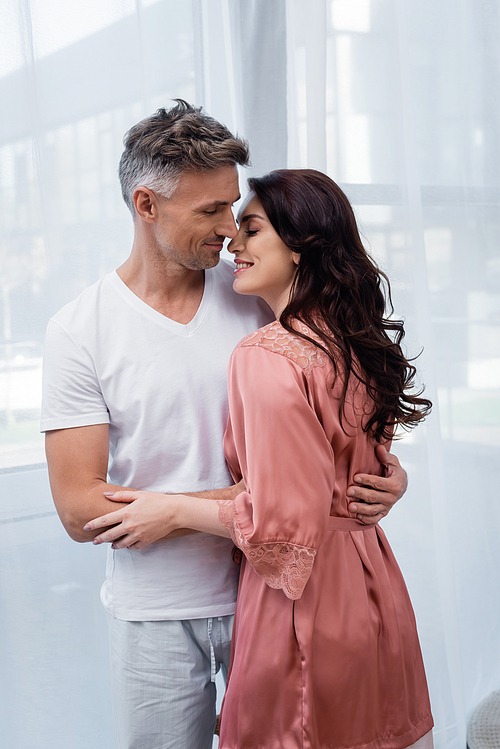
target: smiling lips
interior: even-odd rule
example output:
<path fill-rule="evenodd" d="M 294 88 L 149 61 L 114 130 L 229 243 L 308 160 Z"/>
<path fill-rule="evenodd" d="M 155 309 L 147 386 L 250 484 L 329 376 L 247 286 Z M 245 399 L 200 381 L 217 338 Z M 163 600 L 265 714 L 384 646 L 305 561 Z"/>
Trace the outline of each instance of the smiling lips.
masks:
<path fill-rule="evenodd" d="M 235 258 L 236 269 L 235 267 L 234 273 L 247 269 L 253 266 L 253 263 L 237 260 Z"/>

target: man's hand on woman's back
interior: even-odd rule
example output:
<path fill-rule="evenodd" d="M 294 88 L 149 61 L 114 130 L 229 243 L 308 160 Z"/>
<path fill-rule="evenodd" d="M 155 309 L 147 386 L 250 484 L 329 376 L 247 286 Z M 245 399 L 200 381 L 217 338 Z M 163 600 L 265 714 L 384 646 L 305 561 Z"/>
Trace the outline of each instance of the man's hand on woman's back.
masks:
<path fill-rule="evenodd" d="M 356 474 L 354 478 L 355 483 L 348 488 L 347 494 L 350 501 L 348 508 L 350 512 L 356 513 L 356 517 L 366 525 L 374 525 L 387 515 L 394 505 L 403 495 L 408 487 L 407 474 L 400 464 L 398 459 L 394 454 L 387 452 L 384 446 L 380 445 L 376 448 L 377 456 L 385 467 L 385 477 L 376 476 L 367 474 Z"/>

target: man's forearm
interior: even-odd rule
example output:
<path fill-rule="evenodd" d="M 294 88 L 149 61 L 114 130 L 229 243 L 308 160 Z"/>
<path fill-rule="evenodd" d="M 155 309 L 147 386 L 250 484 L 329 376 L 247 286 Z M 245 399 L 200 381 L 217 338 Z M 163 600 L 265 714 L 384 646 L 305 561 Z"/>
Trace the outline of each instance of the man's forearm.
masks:
<path fill-rule="evenodd" d="M 214 500 L 232 500 L 236 498 L 236 496 L 245 490 L 245 486 L 242 479 L 239 483 L 223 488 L 211 490 L 206 490 L 198 492 L 182 492 L 187 496 L 204 498 Z M 184 528 L 174 531 L 164 538 L 172 539 L 200 532 L 195 530 Z"/>
<path fill-rule="evenodd" d="M 53 487 L 52 491 L 55 505 L 64 528 L 73 540 L 81 543 L 93 541 L 97 533 L 85 531 L 82 529 L 86 523 L 96 517 L 126 507 L 126 503 L 119 503 L 109 500 L 104 496 L 104 492 L 125 490 L 127 488 L 99 481 L 87 488 L 66 490 Z"/>
<path fill-rule="evenodd" d="M 71 502 L 71 512 L 65 511 L 69 503 L 56 500 L 56 492 L 54 492 L 54 499 L 61 520 L 66 530 L 72 539 L 78 542 L 91 542 L 101 531 L 84 531 L 83 527 L 88 521 L 127 506 L 127 503 L 113 501 L 106 498 L 103 492 L 135 490 L 133 488 L 110 484 L 103 481 L 97 481 L 91 488 L 79 491 L 78 503 Z M 214 500 L 220 499 L 224 500 L 233 499 L 243 490 L 239 484 L 218 489 L 202 491 L 194 493 L 186 493 L 190 496 L 202 497 Z M 186 528 L 178 529 L 163 538 L 172 539 L 198 533 L 199 531 Z"/>
<path fill-rule="evenodd" d="M 46 433 L 45 446 L 51 490 L 55 505 L 62 523 L 70 537 L 77 542 L 91 542 L 96 534 L 83 531 L 84 525 L 94 518 L 118 509 L 117 504 L 106 498 L 103 492 L 118 490 L 126 488 L 107 483 L 107 475 L 109 444 L 109 431 L 107 423 L 89 426 L 55 430 Z"/>
<path fill-rule="evenodd" d="M 198 492 L 181 492 L 187 496 L 206 498 L 214 500 L 233 500 L 234 498 L 247 489 L 242 479 L 238 484 L 234 484 L 230 486 L 218 489 L 210 490 L 206 490 Z"/>

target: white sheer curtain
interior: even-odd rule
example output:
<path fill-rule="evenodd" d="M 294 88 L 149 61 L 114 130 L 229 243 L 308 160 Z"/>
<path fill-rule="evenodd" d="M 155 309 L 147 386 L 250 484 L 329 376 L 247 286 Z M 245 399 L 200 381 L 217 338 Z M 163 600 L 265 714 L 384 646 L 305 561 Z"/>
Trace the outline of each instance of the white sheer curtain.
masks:
<path fill-rule="evenodd" d="M 435 409 L 427 424 L 394 446 L 411 478 L 408 493 L 383 523 L 404 572 L 415 607 L 436 721 L 435 742 L 437 749 L 463 749 L 467 716 L 482 698 L 500 685 L 499 510 L 494 478 L 500 447 L 500 60 L 498 50 L 500 3 L 496 0 L 158 0 L 4 0 L 0 8 L 0 514 L 1 687 L 0 728 L 5 744 L 16 749 L 111 747 L 105 619 L 97 595 L 103 572 L 102 551 L 72 543 L 63 533 L 50 501 L 41 440 L 37 434 L 41 342 L 48 317 L 87 285 L 125 259 L 131 243 L 131 225 L 115 178 L 123 133 L 132 123 L 178 96 L 199 104 L 251 140 L 254 174 L 284 166 L 321 168 L 342 184 L 354 204 L 368 248 L 392 280 L 395 314 L 406 318 L 408 352 L 425 351 L 417 362 Z"/>

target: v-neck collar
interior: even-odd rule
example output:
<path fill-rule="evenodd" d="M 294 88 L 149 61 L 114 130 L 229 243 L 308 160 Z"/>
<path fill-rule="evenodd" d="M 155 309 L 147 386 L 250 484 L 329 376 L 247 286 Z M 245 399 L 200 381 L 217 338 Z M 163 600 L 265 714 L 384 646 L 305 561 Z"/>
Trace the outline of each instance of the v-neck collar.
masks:
<path fill-rule="evenodd" d="M 180 323 L 171 319 L 154 309 L 137 296 L 123 281 L 115 270 L 108 277 L 114 289 L 132 306 L 141 314 L 157 324 L 179 335 L 190 336 L 199 328 L 207 313 L 213 289 L 213 274 L 208 271 L 204 271 L 204 287 L 202 299 L 195 315 L 189 323 L 185 324 Z"/>

